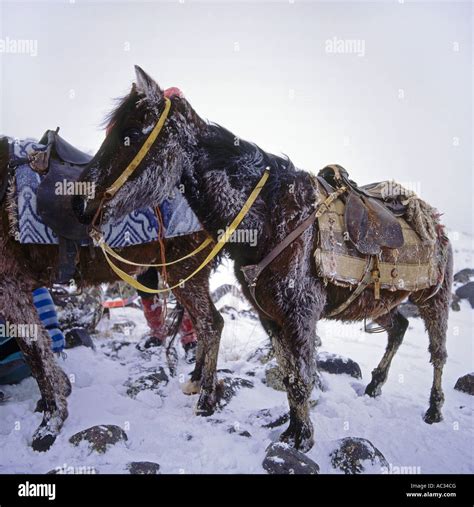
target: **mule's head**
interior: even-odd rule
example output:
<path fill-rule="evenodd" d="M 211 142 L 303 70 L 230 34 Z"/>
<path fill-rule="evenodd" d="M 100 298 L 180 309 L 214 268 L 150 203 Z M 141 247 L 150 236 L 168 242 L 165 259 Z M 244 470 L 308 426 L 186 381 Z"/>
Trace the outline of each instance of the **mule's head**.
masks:
<path fill-rule="evenodd" d="M 119 218 L 140 207 L 160 205 L 170 194 L 180 179 L 184 168 L 191 163 L 190 157 L 199 133 L 206 125 L 197 115 L 178 89 L 174 88 L 163 91 L 155 81 L 139 67 L 135 66 L 136 80 L 129 94 L 123 98 L 117 108 L 108 115 L 107 122 L 107 135 L 96 155 L 83 172 L 80 181 L 93 183 L 96 190 L 92 198 L 76 197 L 74 201 L 74 209 L 80 221 L 84 223 L 90 223 L 101 205 L 105 220 Z M 142 160 L 126 181 L 112 196 L 107 192 L 122 174 L 138 153 L 165 112 L 167 99 L 171 100 L 171 107 L 159 135 L 151 146 Z"/>

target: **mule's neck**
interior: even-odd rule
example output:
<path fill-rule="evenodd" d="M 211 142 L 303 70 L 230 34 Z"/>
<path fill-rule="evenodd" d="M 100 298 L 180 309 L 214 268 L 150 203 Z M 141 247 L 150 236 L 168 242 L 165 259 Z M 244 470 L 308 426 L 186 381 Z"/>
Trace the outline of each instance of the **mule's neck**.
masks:
<path fill-rule="evenodd" d="M 295 171 L 290 161 L 268 154 L 253 144 L 239 140 L 229 132 L 217 126 L 210 126 L 209 135 L 199 143 L 198 149 L 194 154 L 194 162 L 184 170 L 182 181 L 186 198 L 206 230 L 215 238 L 219 237 L 242 209 L 247 199 L 261 178 L 266 167 L 270 167 L 270 176 L 257 199 L 239 227 L 241 234 L 236 240 L 250 248 L 255 248 L 265 229 L 265 225 L 282 184 Z"/>

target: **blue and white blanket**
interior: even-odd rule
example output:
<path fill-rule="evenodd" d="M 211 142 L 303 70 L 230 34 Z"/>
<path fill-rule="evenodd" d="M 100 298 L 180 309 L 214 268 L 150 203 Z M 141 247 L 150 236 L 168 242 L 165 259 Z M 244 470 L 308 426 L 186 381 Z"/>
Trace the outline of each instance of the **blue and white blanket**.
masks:
<path fill-rule="evenodd" d="M 41 180 L 41 176 L 30 168 L 27 163 L 16 167 L 16 184 L 18 241 L 23 244 L 58 244 L 58 239 L 55 233 L 47 226 L 43 222 L 37 212 L 36 199 L 36 192 Z M 107 223 L 102 226 L 103 237 L 108 245 L 115 248 L 121 248 L 155 241 L 159 238 L 160 226 L 154 211 L 151 207 L 136 210 L 118 221 Z M 160 207 L 163 220 L 164 232 L 164 238 L 170 238 L 193 233 L 202 229 L 201 224 L 180 191 L 176 189 L 173 198 L 166 201 Z M 27 157 L 32 151 L 42 151 L 47 147 L 29 139 L 21 141 L 12 139 L 10 153 L 14 160 Z"/>

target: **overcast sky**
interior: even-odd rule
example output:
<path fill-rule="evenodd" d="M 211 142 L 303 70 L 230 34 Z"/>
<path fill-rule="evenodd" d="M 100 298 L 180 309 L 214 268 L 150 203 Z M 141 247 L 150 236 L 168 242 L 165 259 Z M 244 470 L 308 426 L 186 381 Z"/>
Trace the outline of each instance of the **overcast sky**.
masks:
<path fill-rule="evenodd" d="M 98 125 L 113 104 L 112 99 L 127 92 L 134 77 L 133 64 L 139 64 L 164 87 L 179 86 L 201 116 L 217 122 L 270 151 L 287 154 L 300 167 L 315 172 L 328 163 L 341 163 L 359 184 L 393 178 L 418 190 L 423 197 L 445 214 L 444 222 L 451 228 L 470 232 L 473 220 L 472 57 L 472 2 L 326 2 L 287 0 L 279 2 L 257 1 L 207 1 L 91 2 L 83 1 L 29 2 L 0 0 L 0 133 L 18 137 L 39 137 L 46 129 L 61 126 L 61 135 L 76 144 L 95 151 L 104 137 Z M 29 54 L 13 52 L 12 42 L 30 40 Z"/>

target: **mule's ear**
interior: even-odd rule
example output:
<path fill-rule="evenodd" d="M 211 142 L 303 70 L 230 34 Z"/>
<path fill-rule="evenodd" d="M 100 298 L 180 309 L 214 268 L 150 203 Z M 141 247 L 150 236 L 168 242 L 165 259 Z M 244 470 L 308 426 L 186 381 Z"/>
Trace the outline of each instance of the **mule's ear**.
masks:
<path fill-rule="evenodd" d="M 157 83 L 139 66 L 135 65 L 136 79 L 136 87 L 137 91 L 145 96 L 150 102 L 154 103 L 158 102 L 163 99 L 164 93 Z"/>

